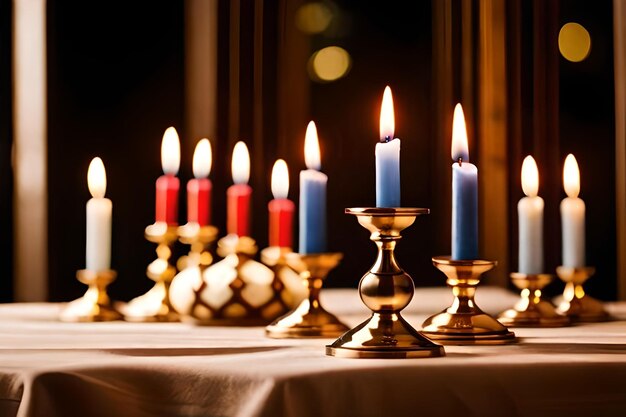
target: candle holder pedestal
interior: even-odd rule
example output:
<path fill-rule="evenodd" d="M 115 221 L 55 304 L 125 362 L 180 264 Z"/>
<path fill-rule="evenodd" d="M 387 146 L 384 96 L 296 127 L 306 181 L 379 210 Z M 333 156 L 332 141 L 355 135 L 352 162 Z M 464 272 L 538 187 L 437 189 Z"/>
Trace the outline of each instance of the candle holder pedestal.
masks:
<path fill-rule="evenodd" d="M 117 274 L 114 270 L 95 271 L 84 269 L 77 271 L 76 278 L 82 283 L 88 286 L 86 293 L 81 297 L 69 303 L 59 316 L 60 320 L 66 322 L 96 322 L 122 320 L 122 315 L 113 307 L 106 290 L 107 286 L 115 280 Z"/>
<path fill-rule="evenodd" d="M 323 283 L 329 272 L 337 266 L 344 255 L 337 253 L 303 254 L 289 253 L 286 257 L 287 263 L 293 270 L 297 271 L 308 290 L 308 297 L 301 301 L 298 307 L 278 319 L 266 327 L 266 336 L 273 338 L 323 338 L 338 337 L 350 329 L 334 315 L 325 310 L 320 304 L 319 295 Z"/>
<path fill-rule="evenodd" d="M 490 270 L 496 265 L 496 261 L 480 260 L 452 260 L 448 257 L 435 257 L 431 259 L 434 265 L 447 276 L 447 285 L 452 288 L 454 299 L 452 305 L 440 313 L 432 316 L 423 323 L 423 334 L 433 340 L 445 345 L 505 344 L 516 342 L 515 335 L 494 318 L 480 309 L 476 304 L 474 296 L 482 274 Z"/>
<path fill-rule="evenodd" d="M 586 294 L 582 285 L 595 273 L 595 268 L 591 267 L 572 268 L 572 267 L 559 266 L 556 271 L 558 276 L 565 284 L 565 288 L 562 296 L 562 300 L 557 307 L 558 312 L 569 317 L 574 322 L 597 322 L 610 320 L 610 316 L 604 308 L 602 302 Z"/>
<path fill-rule="evenodd" d="M 374 241 L 378 248 L 378 258 L 368 273 L 364 275 L 359 284 L 359 290 L 362 301 L 372 312 L 372 317 L 344 334 L 331 345 L 326 346 L 326 355 L 350 358 L 412 358 L 444 356 L 445 352 L 443 347 L 433 342 L 416 330 L 399 314 L 408 305 L 414 294 L 414 285 L 411 277 L 399 267 L 395 259 L 394 250 L 397 242 L 401 237 L 400 232 L 412 224 L 418 215 L 429 213 L 429 209 L 421 208 L 353 208 L 345 210 L 347 214 L 355 215 L 360 224 L 371 233 L 370 239 Z"/>
<path fill-rule="evenodd" d="M 568 326 L 570 322 L 569 318 L 557 312 L 556 308 L 549 301 L 542 299 L 542 289 L 553 280 L 553 276 L 549 274 L 527 274 L 516 272 L 510 274 L 512 283 L 520 290 L 520 299 L 514 307 L 501 313 L 497 318 L 504 326 L 519 327 L 559 327 Z"/>
<path fill-rule="evenodd" d="M 145 238 L 149 241 L 157 244 L 157 259 L 151 262 L 147 269 L 146 275 L 156 283 L 147 293 L 132 300 L 126 305 L 123 312 L 125 320 L 133 322 L 172 322 L 179 321 L 179 316 L 172 308 L 169 295 L 170 284 L 176 273 L 175 267 L 169 263 L 172 253 L 172 247 L 177 239 L 177 227 L 170 226 L 162 222 L 158 222 L 145 228 Z"/>
<path fill-rule="evenodd" d="M 188 321 L 196 325 L 235 326 L 255 326 L 266 325 L 279 316 L 286 313 L 290 308 L 282 297 L 286 287 L 275 280 L 275 275 L 271 269 L 253 259 L 258 250 L 255 242 L 251 237 L 228 235 L 218 241 L 217 253 L 225 259 L 205 268 L 188 268 L 180 272 L 172 286 L 171 294 L 173 306 L 181 313 L 183 321 Z"/>
<path fill-rule="evenodd" d="M 212 225 L 201 226 L 197 223 L 191 222 L 177 228 L 178 240 L 182 243 L 190 246 L 190 250 L 188 254 L 179 258 L 176 264 L 178 270 L 181 271 L 190 267 L 196 267 L 205 268 L 209 266 L 213 263 L 213 256 L 211 252 L 211 247 L 217 239 L 218 233 L 218 229 Z"/>

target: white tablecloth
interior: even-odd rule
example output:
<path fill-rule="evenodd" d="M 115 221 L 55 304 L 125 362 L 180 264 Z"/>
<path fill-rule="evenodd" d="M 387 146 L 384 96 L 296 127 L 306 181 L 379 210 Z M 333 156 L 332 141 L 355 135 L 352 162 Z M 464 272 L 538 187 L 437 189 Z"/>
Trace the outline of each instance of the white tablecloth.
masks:
<path fill-rule="evenodd" d="M 263 328 L 200 328 L 178 323 L 157 324 L 115 323 L 71 324 L 54 321 L 61 304 L 10 304 L 0 306 L 0 416 L 42 417 L 69 416 L 261 416 L 265 417 L 352 416 L 585 416 L 626 416 L 626 320 L 553 329 L 514 329 L 521 339 L 519 344 L 506 346 L 448 346 L 447 357 L 409 360 L 341 359 L 325 356 L 324 347 L 331 340 L 275 340 L 264 338 Z M 365 319 L 367 313 L 354 290 L 328 290 L 322 294 L 325 305 L 353 325 Z M 448 289 L 419 289 L 405 317 L 417 327 L 428 314 L 442 310 L 450 300 Z M 484 310 L 494 313 L 510 306 L 516 299 L 514 295 L 495 288 L 480 288 L 477 300 Z M 626 303 L 608 305 L 614 315 L 626 319 Z"/>

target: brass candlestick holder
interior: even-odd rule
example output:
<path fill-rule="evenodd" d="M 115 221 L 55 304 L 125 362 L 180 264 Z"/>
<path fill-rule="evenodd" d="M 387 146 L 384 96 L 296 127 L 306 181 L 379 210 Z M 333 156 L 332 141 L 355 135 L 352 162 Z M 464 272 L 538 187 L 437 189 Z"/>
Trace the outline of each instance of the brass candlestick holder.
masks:
<path fill-rule="evenodd" d="M 106 290 L 107 286 L 115 280 L 117 274 L 114 270 L 94 271 L 84 269 L 77 271 L 77 279 L 82 283 L 88 286 L 86 293 L 80 298 L 70 302 L 64 310 L 60 313 L 59 320 L 67 322 L 95 322 L 121 320 L 122 316 L 112 305 Z"/>
<path fill-rule="evenodd" d="M 183 244 L 190 245 L 190 250 L 188 254 L 180 257 L 176 264 L 178 270 L 181 271 L 190 267 L 198 267 L 205 268 L 211 265 L 213 261 L 213 256 L 210 250 L 218 235 L 218 229 L 210 225 L 201 226 L 197 223 L 191 222 L 177 228 L 178 240 Z"/>
<path fill-rule="evenodd" d="M 179 321 L 179 316 L 173 309 L 170 302 L 169 292 L 170 284 L 176 273 L 176 268 L 169 263 L 172 253 L 172 247 L 177 239 L 177 227 L 168 225 L 163 222 L 158 222 L 145 228 L 145 238 L 149 241 L 157 244 L 157 258 L 148 265 L 146 275 L 156 283 L 147 293 L 132 300 L 126 305 L 123 312 L 125 320 L 135 322 L 170 322 Z"/>
<path fill-rule="evenodd" d="M 411 277 L 399 267 L 395 259 L 394 250 L 397 242 L 401 237 L 400 232 L 412 224 L 418 215 L 429 213 L 429 209 L 421 208 L 354 208 L 345 210 L 347 214 L 355 215 L 360 224 L 371 233 L 370 239 L 374 241 L 378 248 L 378 258 L 368 273 L 363 276 L 359 284 L 359 290 L 362 301 L 372 312 L 372 317 L 347 332 L 326 348 L 326 355 L 351 358 L 411 358 L 445 356 L 445 352 L 443 347 L 431 341 L 407 323 L 400 313 L 409 303 L 414 293 L 414 285 Z"/>
<path fill-rule="evenodd" d="M 287 263 L 293 270 L 298 271 L 303 282 L 308 290 L 308 296 L 296 308 L 266 327 L 266 336 L 273 338 L 323 338 L 338 337 L 350 329 L 334 315 L 325 310 L 321 305 L 319 298 L 320 291 L 324 280 L 330 271 L 335 268 L 344 256 L 340 253 L 301 254 L 291 253 L 286 256 Z"/>
<path fill-rule="evenodd" d="M 474 296 L 482 274 L 490 270 L 496 265 L 496 261 L 480 260 L 452 260 L 448 257 L 432 257 L 433 265 L 447 276 L 447 285 L 452 288 L 454 299 L 452 305 L 440 313 L 428 318 L 423 324 L 423 334 L 436 341 L 445 345 L 490 344 L 502 344 L 511 343 L 516 341 L 515 335 L 494 318 L 480 309 L 475 302 Z"/>
<path fill-rule="evenodd" d="M 284 303 L 288 306 L 288 310 L 295 308 L 308 296 L 308 290 L 299 273 L 288 263 L 288 258 L 295 256 L 290 248 L 272 246 L 261 250 L 260 255 L 261 262 L 270 268 L 274 274 L 274 281 L 273 286 L 281 291 L 281 297 Z"/>
<path fill-rule="evenodd" d="M 559 327 L 568 326 L 570 322 L 569 318 L 559 313 L 550 301 L 542 299 L 542 289 L 552 281 L 553 276 L 549 274 L 528 274 L 516 272 L 510 274 L 512 283 L 520 290 L 520 299 L 514 307 L 501 313 L 497 318 L 504 326 L 519 327 Z"/>
<path fill-rule="evenodd" d="M 562 301 L 557 305 L 557 311 L 569 317 L 573 322 L 597 322 L 610 320 L 610 317 L 604 308 L 603 303 L 586 294 L 582 285 L 595 273 L 595 268 L 591 267 L 573 268 L 571 267 L 559 266 L 556 271 L 558 276 L 565 284 Z"/>
<path fill-rule="evenodd" d="M 284 302 L 283 292 L 287 291 L 282 283 L 276 283 L 273 270 L 253 259 L 257 251 L 256 243 L 251 237 L 228 235 L 218 241 L 218 254 L 224 259 L 204 269 L 194 268 L 185 269 L 178 275 L 172 288 L 172 300 L 176 310 L 180 312 L 184 320 L 200 325 L 249 326 L 265 325 L 288 311 L 290 307 Z M 181 291 L 185 287 L 188 291 Z"/>

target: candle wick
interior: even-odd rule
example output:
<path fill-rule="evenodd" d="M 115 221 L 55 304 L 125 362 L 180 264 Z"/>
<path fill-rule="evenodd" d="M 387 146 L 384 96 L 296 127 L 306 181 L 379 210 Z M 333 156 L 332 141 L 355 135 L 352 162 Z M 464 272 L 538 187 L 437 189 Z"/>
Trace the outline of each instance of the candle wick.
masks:
<path fill-rule="evenodd" d="M 459 156 L 458 161 L 459 166 L 462 166 L 462 157 L 460 157 Z"/>
<path fill-rule="evenodd" d="M 386 136 L 380 141 L 383 143 L 388 143 L 392 140 L 394 139 L 390 136 Z"/>

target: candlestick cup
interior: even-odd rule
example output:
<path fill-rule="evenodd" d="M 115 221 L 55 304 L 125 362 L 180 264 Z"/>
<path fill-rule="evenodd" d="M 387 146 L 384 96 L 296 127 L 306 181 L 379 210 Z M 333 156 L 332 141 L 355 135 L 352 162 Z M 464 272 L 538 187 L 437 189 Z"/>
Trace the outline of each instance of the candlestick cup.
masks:
<path fill-rule="evenodd" d="M 520 290 L 520 298 L 514 307 L 501 313 L 497 318 L 503 325 L 514 327 L 560 327 L 569 325 L 570 321 L 568 317 L 559 313 L 550 301 L 542 299 L 542 289 L 552 281 L 553 276 L 549 274 L 527 274 L 515 272 L 510 275 L 512 283 Z"/>
<path fill-rule="evenodd" d="M 334 315 L 323 308 L 319 299 L 319 295 L 323 282 L 330 271 L 337 266 L 344 255 L 337 253 L 303 254 L 291 253 L 286 256 L 287 265 L 299 274 L 308 291 L 307 297 L 293 310 L 278 319 L 266 327 L 266 336 L 275 338 L 338 337 L 350 329 Z"/>
<path fill-rule="evenodd" d="M 78 271 L 76 276 L 81 283 L 88 285 L 88 289 L 82 297 L 71 302 L 67 306 L 60 314 L 59 319 L 66 322 L 94 322 L 120 320 L 122 316 L 112 305 L 106 290 L 107 286 L 115 280 L 116 276 L 116 272 L 112 270 L 98 271 L 84 269 Z"/>
<path fill-rule="evenodd" d="M 440 313 L 432 316 L 423 323 L 423 333 L 431 339 L 445 345 L 490 344 L 502 344 L 511 343 L 516 341 L 515 335 L 494 318 L 480 309 L 477 305 L 474 296 L 482 274 L 490 270 L 496 265 L 496 261 L 480 260 L 453 260 L 448 257 L 432 257 L 433 265 L 447 276 L 447 285 L 452 288 L 454 299 L 451 305 Z"/>
<path fill-rule="evenodd" d="M 168 225 L 164 222 L 158 222 L 145 228 L 145 238 L 149 241 L 157 244 L 157 259 L 150 263 L 147 269 L 146 275 L 155 282 L 154 286 L 145 294 L 130 301 L 123 310 L 125 320 L 136 322 L 171 322 L 178 321 L 179 317 L 172 307 L 169 294 L 170 284 L 176 273 L 176 268 L 169 263 L 172 253 L 172 248 L 177 239 L 177 227 Z"/>
<path fill-rule="evenodd" d="M 346 213 L 356 216 L 359 223 L 371 233 L 370 238 L 378 246 L 378 257 L 370 271 L 363 276 L 359 284 L 359 291 L 362 301 L 372 312 L 372 317 L 344 334 L 326 348 L 326 355 L 351 358 L 414 358 L 444 356 L 445 352 L 443 347 L 435 343 L 416 330 L 399 314 L 408 305 L 414 294 L 414 285 L 411 277 L 396 263 L 394 251 L 397 242 L 401 237 L 400 232 L 412 224 L 418 215 L 429 213 L 429 209 L 421 208 L 346 208 Z"/>
<path fill-rule="evenodd" d="M 560 266 L 557 269 L 557 274 L 562 281 L 565 282 L 565 288 L 561 300 L 556 307 L 558 312 L 569 317 L 573 322 L 597 322 L 611 320 L 609 315 L 600 301 L 586 294 L 582 285 L 595 273 L 595 268 L 591 267 L 574 268 L 570 267 Z"/>

